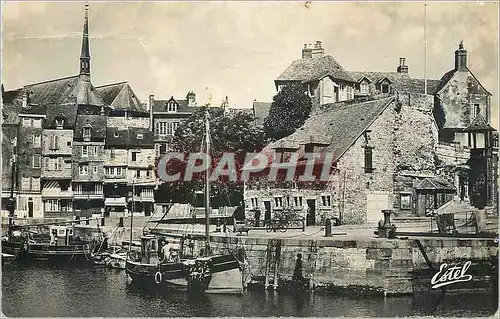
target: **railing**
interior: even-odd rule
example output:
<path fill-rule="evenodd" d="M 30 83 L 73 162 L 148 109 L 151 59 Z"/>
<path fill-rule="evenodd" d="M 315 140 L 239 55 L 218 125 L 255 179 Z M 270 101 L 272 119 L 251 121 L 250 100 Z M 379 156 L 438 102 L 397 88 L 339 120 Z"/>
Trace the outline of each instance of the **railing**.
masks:
<path fill-rule="evenodd" d="M 49 189 L 42 189 L 42 197 L 55 197 L 59 198 L 66 197 L 72 197 L 74 194 L 72 190 L 64 190 L 51 188 Z"/>
<path fill-rule="evenodd" d="M 249 230 L 265 230 L 268 232 L 277 232 L 275 231 L 285 232 L 289 229 L 296 229 L 300 230 L 305 231 L 306 222 L 305 218 L 297 218 L 295 219 L 279 219 L 261 220 L 257 221 L 253 219 L 245 219 L 244 222 L 235 220 L 234 226 L 234 231 L 239 233 L 246 232 L 248 233 Z"/>

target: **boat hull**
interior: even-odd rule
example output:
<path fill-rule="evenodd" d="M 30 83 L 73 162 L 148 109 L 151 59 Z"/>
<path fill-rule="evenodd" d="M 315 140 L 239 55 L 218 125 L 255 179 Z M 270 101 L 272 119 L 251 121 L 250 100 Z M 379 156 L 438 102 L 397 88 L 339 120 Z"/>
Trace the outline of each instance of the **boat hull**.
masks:
<path fill-rule="evenodd" d="M 41 243 L 28 243 L 27 255 L 28 259 L 33 260 L 42 260 L 58 262 L 91 262 L 90 255 L 86 250 L 83 245 L 57 246 Z"/>
<path fill-rule="evenodd" d="M 194 263 L 184 262 L 163 264 L 159 267 L 153 264 L 143 264 L 132 261 L 127 261 L 126 266 L 126 273 L 129 275 L 133 282 L 144 287 L 149 288 L 171 289 L 183 291 L 211 293 L 226 294 L 243 294 L 243 286 L 242 273 L 238 262 L 234 256 L 230 255 L 223 255 L 221 256 L 215 256 L 202 260 L 210 260 L 210 269 L 206 276 L 202 278 L 197 277 L 193 274 L 197 271 L 193 269 Z M 161 276 L 157 273 L 160 272 Z"/>
<path fill-rule="evenodd" d="M 24 242 L 10 241 L 6 240 L 2 240 L 2 252 L 3 254 L 14 255 L 13 259 L 18 260 L 23 258 L 26 256 L 26 252 L 24 244 Z"/>

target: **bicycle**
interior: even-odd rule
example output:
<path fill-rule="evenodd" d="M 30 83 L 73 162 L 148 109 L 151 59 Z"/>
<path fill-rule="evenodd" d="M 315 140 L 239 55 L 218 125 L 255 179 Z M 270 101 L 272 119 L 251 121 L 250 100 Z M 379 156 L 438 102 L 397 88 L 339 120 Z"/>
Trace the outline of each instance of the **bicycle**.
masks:
<path fill-rule="evenodd" d="M 286 232 L 289 224 L 288 220 L 269 220 L 266 224 L 266 231 L 269 232 L 274 231 L 275 233 L 277 229 L 279 231 L 282 232 Z"/>

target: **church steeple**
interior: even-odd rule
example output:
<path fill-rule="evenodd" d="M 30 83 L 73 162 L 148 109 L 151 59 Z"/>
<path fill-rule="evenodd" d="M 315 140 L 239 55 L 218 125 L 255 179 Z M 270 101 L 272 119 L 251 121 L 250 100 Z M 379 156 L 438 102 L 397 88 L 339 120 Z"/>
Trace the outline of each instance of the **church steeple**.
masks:
<path fill-rule="evenodd" d="M 85 13 L 83 29 L 82 42 L 82 47 L 80 59 L 80 76 L 90 80 L 90 55 L 89 50 L 88 27 L 88 9 L 89 5 L 87 2 L 85 5 Z"/>

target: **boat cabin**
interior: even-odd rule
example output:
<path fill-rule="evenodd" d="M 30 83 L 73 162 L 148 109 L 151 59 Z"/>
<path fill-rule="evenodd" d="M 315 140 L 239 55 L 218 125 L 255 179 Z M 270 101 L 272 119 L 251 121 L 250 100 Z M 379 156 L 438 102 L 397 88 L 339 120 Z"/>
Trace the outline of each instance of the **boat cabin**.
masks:
<path fill-rule="evenodd" d="M 72 228 L 65 226 L 51 226 L 50 229 L 50 243 L 51 245 L 60 246 L 68 246 L 71 244 L 69 243 L 73 241 L 74 232 L 73 234 L 73 228 Z"/>
<path fill-rule="evenodd" d="M 146 235 L 141 237 L 141 263 L 144 264 L 153 264 L 158 263 L 159 259 L 158 258 L 158 239 L 153 235 Z"/>

